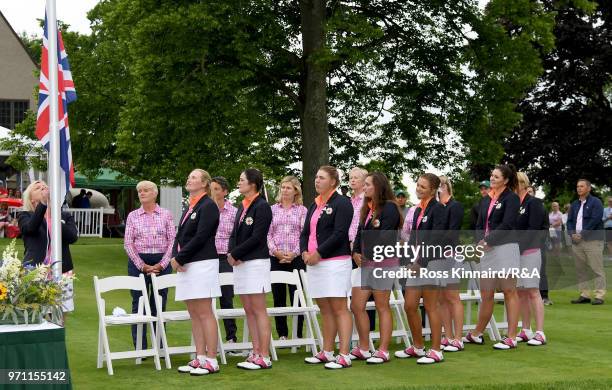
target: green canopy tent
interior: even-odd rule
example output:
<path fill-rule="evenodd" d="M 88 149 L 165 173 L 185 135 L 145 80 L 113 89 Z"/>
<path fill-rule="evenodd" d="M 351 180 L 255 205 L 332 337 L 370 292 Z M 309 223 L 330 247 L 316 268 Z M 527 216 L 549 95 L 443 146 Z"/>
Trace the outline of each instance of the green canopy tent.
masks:
<path fill-rule="evenodd" d="M 136 180 L 129 178 L 119 178 L 121 173 L 108 169 L 102 169 L 100 174 L 94 178 L 90 179 L 81 173 L 75 173 L 75 188 L 112 189 L 135 188 L 137 183 Z"/>
<path fill-rule="evenodd" d="M 79 188 L 94 189 L 107 194 L 111 205 L 115 208 L 115 214 L 111 216 L 105 216 L 105 224 L 110 231 L 112 236 L 117 235 L 122 236 L 122 232 L 117 231 L 113 232 L 116 227 L 122 225 L 129 212 L 135 208 L 136 193 L 135 188 L 139 181 L 126 177 L 121 177 L 121 173 L 108 169 L 102 169 L 99 175 L 91 179 L 80 173 L 75 173 L 75 188 Z"/>

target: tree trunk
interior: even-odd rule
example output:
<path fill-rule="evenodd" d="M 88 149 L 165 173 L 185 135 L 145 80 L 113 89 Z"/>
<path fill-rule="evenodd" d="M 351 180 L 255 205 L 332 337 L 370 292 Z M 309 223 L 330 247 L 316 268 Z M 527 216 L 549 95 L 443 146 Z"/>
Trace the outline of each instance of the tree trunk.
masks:
<path fill-rule="evenodd" d="M 326 0 L 300 0 L 303 54 L 305 69 L 305 76 L 300 87 L 300 93 L 303 100 L 303 109 L 300 120 L 302 143 L 303 177 L 304 181 L 303 192 L 305 204 L 309 204 L 315 197 L 314 181 L 318 168 L 322 165 L 329 164 L 329 136 L 326 107 L 327 98 L 326 87 L 327 70 L 325 64 L 317 63 L 312 59 L 325 47 L 325 33 L 324 29 L 326 14 Z"/>

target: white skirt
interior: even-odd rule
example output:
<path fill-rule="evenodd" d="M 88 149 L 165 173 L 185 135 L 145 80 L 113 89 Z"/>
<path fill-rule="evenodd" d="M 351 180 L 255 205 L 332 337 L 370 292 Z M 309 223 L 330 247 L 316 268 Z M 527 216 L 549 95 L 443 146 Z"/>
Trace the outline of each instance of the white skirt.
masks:
<path fill-rule="evenodd" d="M 485 252 L 481 258 L 480 263 L 481 271 L 486 271 L 509 272 L 520 267 L 520 254 L 519 245 L 516 243 L 508 243 L 501 245 L 492 247 L 492 251 Z"/>
<path fill-rule="evenodd" d="M 188 263 L 183 266 L 186 270 L 183 272 L 177 272 L 177 282 L 175 296 L 175 301 L 180 301 L 192 299 L 213 298 L 221 296 L 221 291 L 218 274 L 219 266 L 219 259 L 215 258 L 192 262 Z"/>
<path fill-rule="evenodd" d="M 535 275 L 534 271 L 537 270 L 540 274 L 542 260 L 541 256 L 541 252 L 538 248 L 538 250 L 532 253 L 525 255 L 521 255 L 520 257 L 521 277 L 517 281 L 517 287 L 522 288 L 539 288 L 540 284 L 540 277 Z"/>
<path fill-rule="evenodd" d="M 444 265 L 444 271 L 447 271 L 448 277 L 443 278 L 442 285 L 446 287 L 447 286 L 455 286 L 461 282 L 460 278 L 456 276 L 456 274 L 452 272 L 456 269 L 461 269 L 461 262 L 457 262 L 454 257 L 451 257 L 440 260 Z"/>
<path fill-rule="evenodd" d="M 351 284 L 353 288 L 358 288 L 383 291 L 392 291 L 398 279 L 387 276 L 390 274 L 395 275 L 399 272 L 400 268 L 399 266 L 376 266 L 374 267 L 361 267 L 352 270 L 351 279 Z"/>
<path fill-rule="evenodd" d="M 406 282 L 405 286 L 409 288 L 438 288 L 446 286 L 446 280 L 444 277 L 440 277 L 444 271 L 448 270 L 448 264 L 445 259 L 436 259 L 428 261 L 427 267 L 421 267 L 418 272 L 410 277 L 406 278 Z"/>
<path fill-rule="evenodd" d="M 351 274 L 351 283 L 352 287 L 362 287 L 362 283 L 361 268 L 359 267 L 355 269 L 352 269 Z"/>
<path fill-rule="evenodd" d="M 234 287 L 234 294 L 238 295 L 249 294 L 267 293 L 271 291 L 271 263 L 269 258 L 263 259 L 255 259 L 242 262 L 242 264 L 233 267 Z"/>
<path fill-rule="evenodd" d="M 307 265 L 306 272 L 310 297 L 315 298 L 340 297 L 351 297 L 351 291 L 352 262 L 349 255 L 344 259 L 319 261 L 315 266 Z"/>

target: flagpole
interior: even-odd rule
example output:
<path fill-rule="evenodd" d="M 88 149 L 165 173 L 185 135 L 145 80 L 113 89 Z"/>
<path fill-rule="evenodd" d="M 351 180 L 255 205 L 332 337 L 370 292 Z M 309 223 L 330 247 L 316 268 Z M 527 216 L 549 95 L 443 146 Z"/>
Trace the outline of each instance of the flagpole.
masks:
<path fill-rule="evenodd" d="M 61 203 L 62 205 L 61 193 L 59 143 L 58 114 L 58 40 L 56 10 L 56 4 L 55 0 L 47 0 L 47 15 L 48 21 L 47 25 L 48 49 L 49 101 L 50 112 L 49 131 L 49 141 L 48 176 L 50 192 L 50 201 L 48 206 L 51 210 L 51 249 L 52 271 L 55 279 L 60 279 L 62 272 L 61 216 Z"/>

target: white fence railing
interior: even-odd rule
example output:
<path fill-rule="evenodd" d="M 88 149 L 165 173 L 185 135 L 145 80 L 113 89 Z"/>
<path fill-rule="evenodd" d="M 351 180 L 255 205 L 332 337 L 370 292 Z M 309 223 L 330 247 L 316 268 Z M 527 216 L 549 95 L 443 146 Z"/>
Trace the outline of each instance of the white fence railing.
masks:
<path fill-rule="evenodd" d="M 11 218 L 11 219 L 16 218 L 18 217 L 18 213 L 22 211 L 22 207 L 9 206 L 8 208 L 8 212 Z"/>
<path fill-rule="evenodd" d="M 70 213 L 73 217 L 78 228 L 79 236 L 84 237 L 103 237 L 103 216 L 104 208 L 89 209 L 71 208 L 61 210 Z M 8 208 L 11 218 L 17 218 L 18 213 L 22 211 L 22 207 L 11 207 Z"/>
<path fill-rule="evenodd" d="M 64 210 L 72 215 L 78 228 L 79 236 L 84 237 L 102 237 L 103 231 L 103 208 L 91 209 L 69 208 Z"/>

